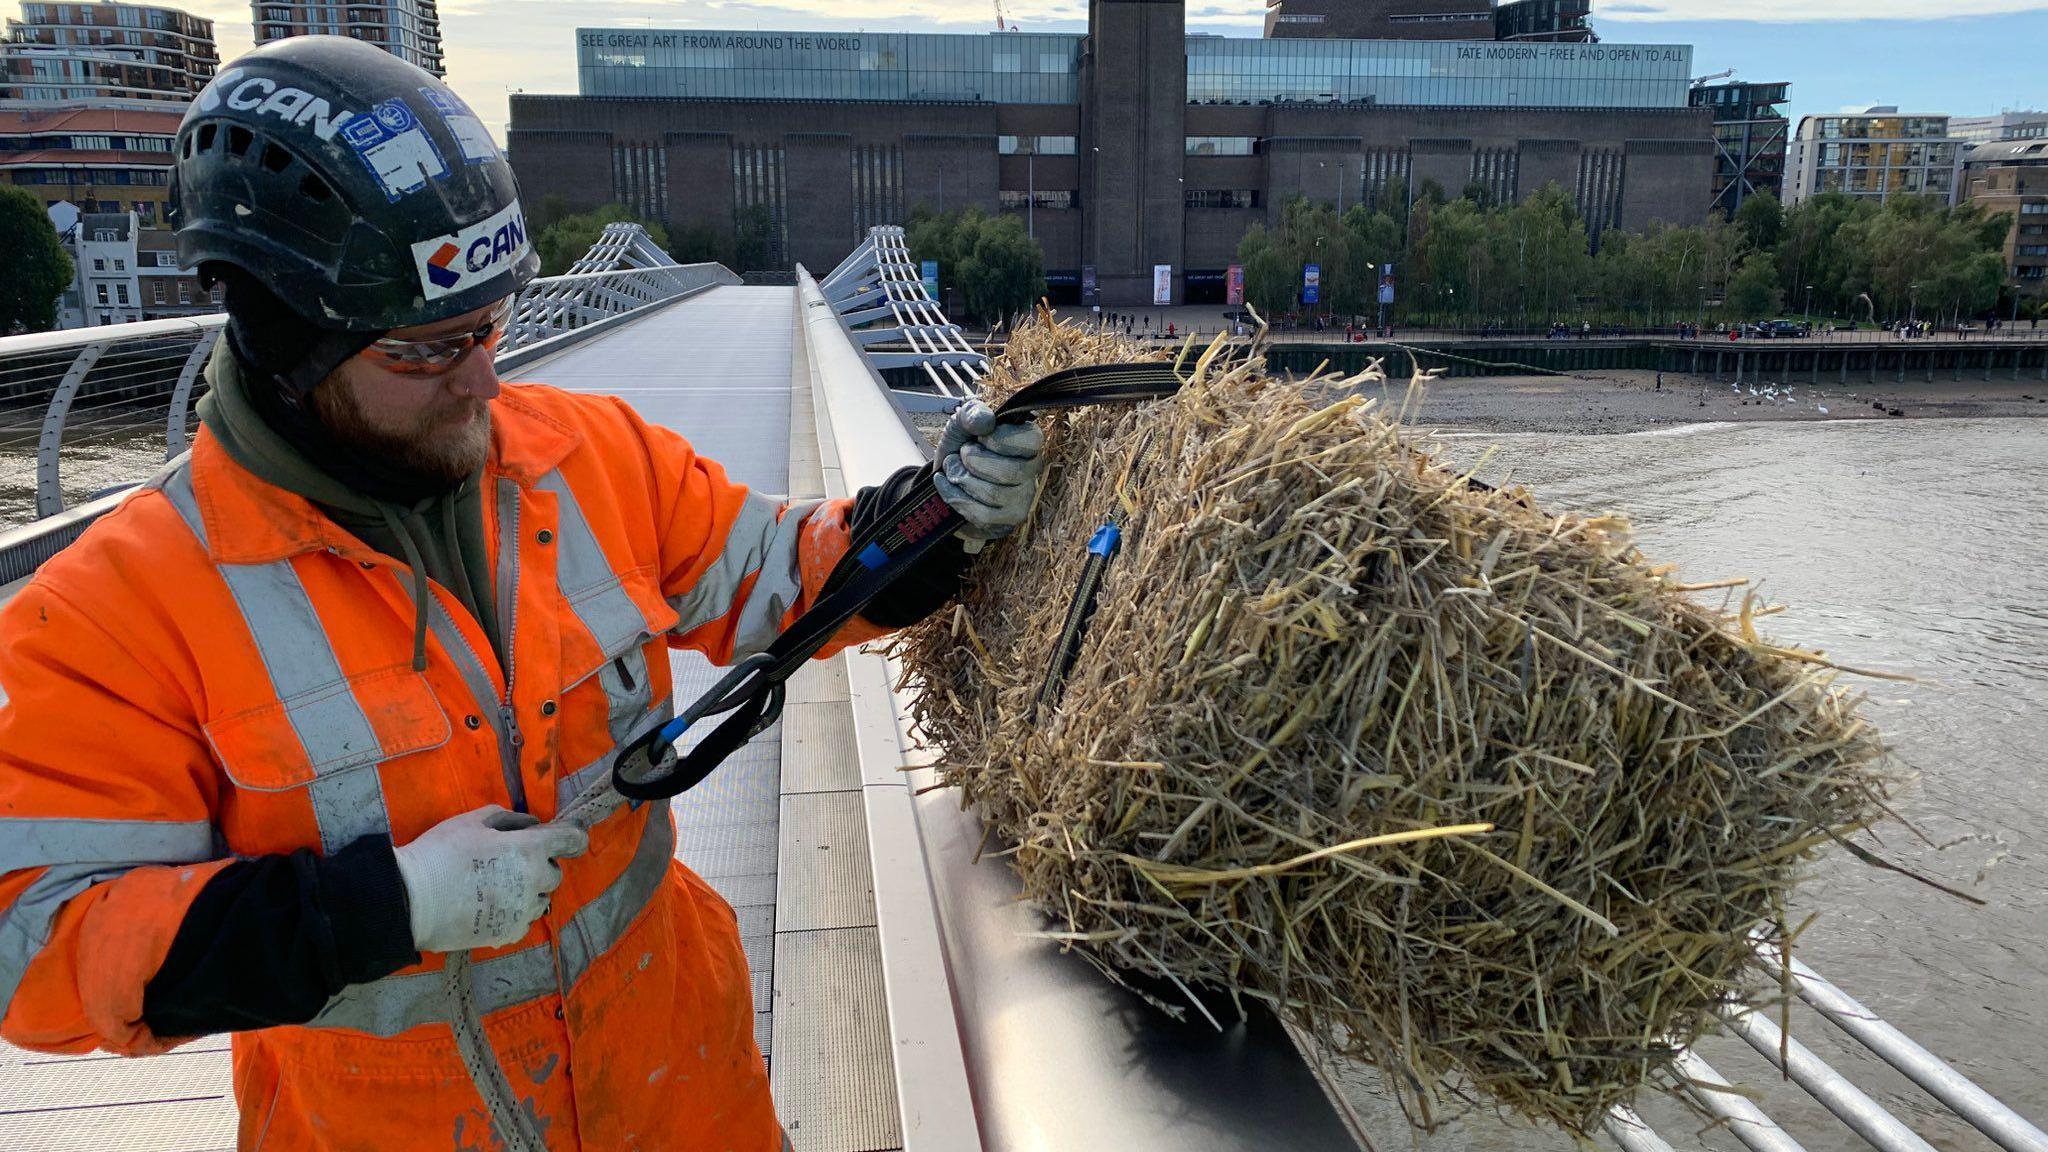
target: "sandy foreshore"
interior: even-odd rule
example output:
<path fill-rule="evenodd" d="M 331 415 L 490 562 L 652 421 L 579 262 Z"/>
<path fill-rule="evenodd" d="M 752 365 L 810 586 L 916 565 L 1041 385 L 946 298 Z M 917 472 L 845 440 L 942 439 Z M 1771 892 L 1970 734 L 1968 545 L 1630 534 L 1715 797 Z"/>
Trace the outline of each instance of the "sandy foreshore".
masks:
<path fill-rule="evenodd" d="M 2048 381 L 1920 381 L 1807 385 L 1804 381 L 1734 385 L 1681 374 L 1630 370 L 1586 372 L 1569 376 L 1441 379 L 1432 383 L 1415 423 L 1426 427 L 1447 426 L 1480 430 L 1610 434 L 1701 422 L 1765 422 L 1806 420 L 2048 417 Z M 1388 404 L 1399 406 L 1403 384 L 1387 390 Z"/>

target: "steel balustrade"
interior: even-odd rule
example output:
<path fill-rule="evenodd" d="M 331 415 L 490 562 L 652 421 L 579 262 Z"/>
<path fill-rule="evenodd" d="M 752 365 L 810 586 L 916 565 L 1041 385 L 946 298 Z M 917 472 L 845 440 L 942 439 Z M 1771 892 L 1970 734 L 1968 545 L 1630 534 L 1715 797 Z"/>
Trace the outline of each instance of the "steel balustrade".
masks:
<path fill-rule="evenodd" d="M 224 314 L 0 337 L 0 584 L 25 575 L 117 502 L 119 495 L 189 448 L 194 401 L 204 392 L 203 370 L 225 327 Z M 716 263 L 679 265 L 633 223 L 608 224 L 596 242 L 564 275 L 535 280 L 519 293 L 497 356 L 505 372 L 595 331 L 598 326 L 718 285 L 740 283 L 739 277 Z"/>
<path fill-rule="evenodd" d="M 933 389 L 932 393 L 893 389 L 901 405 L 910 410 L 949 408 L 961 398 L 980 394 L 980 382 L 988 373 L 989 357 L 973 348 L 927 292 L 917 263 L 911 258 L 901 226 L 872 227 L 860 246 L 817 284 L 822 295 L 838 315 L 845 330 L 875 370 L 918 368 Z"/>

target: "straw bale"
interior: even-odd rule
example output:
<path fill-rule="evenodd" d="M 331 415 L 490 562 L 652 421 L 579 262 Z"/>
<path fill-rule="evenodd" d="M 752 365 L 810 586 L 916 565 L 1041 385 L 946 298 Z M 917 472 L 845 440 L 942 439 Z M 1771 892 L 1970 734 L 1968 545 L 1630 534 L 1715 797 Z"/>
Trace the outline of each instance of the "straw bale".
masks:
<path fill-rule="evenodd" d="M 1622 517 L 1546 513 L 1525 490 L 1477 486 L 1363 393 L 1367 379 L 1276 380 L 1244 352 L 1181 359 L 1194 381 L 1174 400 L 1048 416 L 1049 467 L 1031 524 L 980 564 L 958 608 L 914 628 L 900 643 L 921 732 L 940 752 L 940 776 L 974 806 L 1057 937 L 1118 979 L 1137 973 L 1185 1005 L 1196 986 L 1264 1002 L 1333 1051 L 1377 1065 L 1419 1125 L 1438 1117 L 1445 1084 L 1468 1085 L 1507 1109 L 1586 1134 L 1706 1026 L 1712 1007 L 1756 975 L 1747 935 L 1760 924 L 1785 935 L 1785 894 L 1829 838 L 1873 820 L 1890 783 L 1881 744 L 1818 655 L 1771 645 L 1753 631 L 1753 598 L 1711 606 L 1637 551 Z M 1061 367 L 1155 356 L 1119 340 L 1042 322 L 1014 333 L 990 391 L 997 397 Z M 1053 707 L 1036 704 L 1093 530 L 1120 511 L 1125 533 L 1073 671 Z"/>

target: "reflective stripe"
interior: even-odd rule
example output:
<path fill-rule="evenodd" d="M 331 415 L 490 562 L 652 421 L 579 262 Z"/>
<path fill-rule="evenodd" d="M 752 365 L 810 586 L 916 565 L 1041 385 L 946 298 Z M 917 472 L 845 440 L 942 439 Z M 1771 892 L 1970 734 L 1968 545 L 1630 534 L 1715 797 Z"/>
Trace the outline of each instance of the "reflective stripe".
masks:
<path fill-rule="evenodd" d="M 217 569 L 237 603 L 270 680 L 316 775 L 307 787 L 326 855 L 331 855 L 362 836 L 389 833 L 389 822 L 376 765 L 382 757 L 382 745 L 342 672 L 323 625 L 289 559 L 260 564 L 217 564 Z M 189 465 L 170 473 L 161 489 L 204 545 L 206 538 Z"/>
<path fill-rule="evenodd" d="M 673 857 L 675 837 L 672 818 L 667 805 L 650 805 L 642 837 L 632 860 L 615 880 L 573 916 L 561 934 L 561 964 L 558 972 L 555 950 L 545 943 L 470 965 L 477 1011 L 484 1014 L 519 1005 L 573 987 L 593 961 L 614 947 L 659 890 Z M 455 1004 L 442 972 L 428 970 L 351 986 L 331 1000 L 307 1026 L 353 1029 L 388 1038 L 421 1025 L 450 1022 Z"/>
<path fill-rule="evenodd" d="M 450 1021 L 453 1003 L 443 971 L 433 970 L 388 977 L 364 984 L 352 985 L 331 999 L 307 1027 L 352 1029 L 388 1038 L 419 1026 Z M 482 1014 L 528 1002 L 557 990 L 553 950 L 545 943 L 471 964 L 475 1003 Z"/>
<path fill-rule="evenodd" d="M 572 802 L 593 784 L 608 774 L 617 755 L 617 748 L 613 748 L 591 763 L 557 778 L 557 813 L 566 810 Z M 619 743 L 621 747 L 629 745 L 651 728 L 664 724 L 674 718 L 675 710 L 673 700 L 664 700 L 660 706 L 639 716 Z"/>
<path fill-rule="evenodd" d="M 749 576 L 759 574 L 741 609 L 731 658 L 736 661 L 767 648 L 781 631 L 783 617 L 802 595 L 799 546 L 803 521 L 822 501 L 787 502 L 749 492 L 723 543 L 719 557 L 689 590 L 669 600 L 681 618 L 671 631 L 679 637 L 732 611 L 741 587 Z"/>
<path fill-rule="evenodd" d="M 127 865 L 196 863 L 216 857 L 213 828 L 208 821 L 176 822 L 166 821 L 17 817 L 0 819 L 0 875 L 28 868 L 90 863 Z"/>
<path fill-rule="evenodd" d="M 673 817 L 666 802 L 649 806 L 649 815 L 633 859 L 613 883 L 577 911 L 559 935 L 562 988 L 573 990 L 593 963 L 617 944 L 648 906 L 666 876 L 676 850 Z"/>
<path fill-rule="evenodd" d="M 652 687 L 644 648 L 637 646 L 604 664 L 599 671 L 599 680 L 608 702 L 607 730 L 614 743 L 625 744 L 641 719 L 652 696 Z"/>
<path fill-rule="evenodd" d="M 615 655 L 648 635 L 646 617 L 615 574 L 571 491 L 558 472 L 549 472 L 535 485 L 556 495 L 558 503 L 558 579 L 561 593 L 600 649 L 606 655 Z"/>
<path fill-rule="evenodd" d="M 93 864 L 55 865 L 32 882 L 0 916 L 0 1018 L 4 1018 L 31 962 L 47 943 L 53 926 L 64 903 L 95 884 L 116 878 L 130 870 L 128 865 Z"/>
<path fill-rule="evenodd" d="M 430 599 L 428 607 L 429 629 L 452 659 L 461 678 L 495 730 L 501 725 L 496 709 L 498 698 L 496 686 L 477 653 L 472 648 L 465 635 L 436 596 Z"/>

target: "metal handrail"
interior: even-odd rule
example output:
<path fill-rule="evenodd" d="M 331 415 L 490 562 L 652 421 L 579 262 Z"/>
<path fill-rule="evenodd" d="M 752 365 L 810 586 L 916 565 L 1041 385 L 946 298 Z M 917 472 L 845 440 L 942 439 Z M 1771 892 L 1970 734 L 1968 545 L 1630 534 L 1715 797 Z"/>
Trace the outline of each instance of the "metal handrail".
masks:
<path fill-rule="evenodd" d="M 0 577 L 17 578 L 41 563 L 56 546 L 74 537 L 92 517 L 52 519 L 86 499 L 137 484 L 188 447 L 194 400 L 204 391 L 203 368 L 225 328 L 226 315 L 216 314 L 0 337 L 0 536 L 10 544 L 0 555 Z M 538 356 L 605 323 L 740 278 L 716 263 L 677 265 L 635 224 L 612 224 L 566 275 L 536 279 L 519 292 L 498 355 L 514 364 L 522 351 Z M 98 457 L 93 476 L 65 465 Z M 58 536 L 38 543 L 38 525 Z M 92 516 L 112 505 L 93 498 Z"/>

